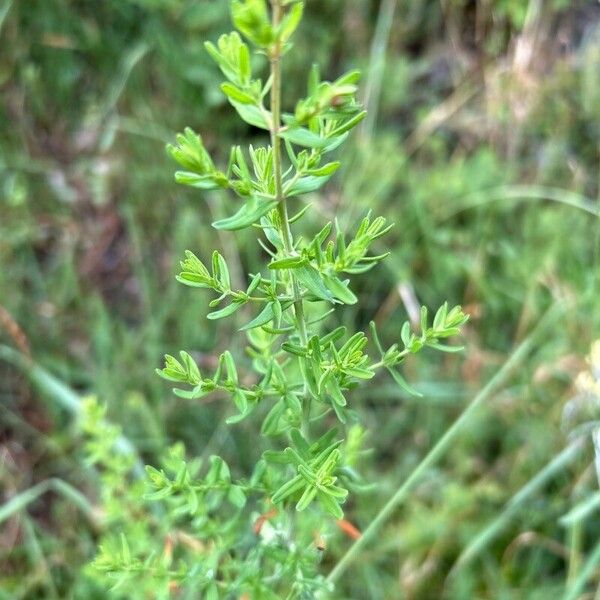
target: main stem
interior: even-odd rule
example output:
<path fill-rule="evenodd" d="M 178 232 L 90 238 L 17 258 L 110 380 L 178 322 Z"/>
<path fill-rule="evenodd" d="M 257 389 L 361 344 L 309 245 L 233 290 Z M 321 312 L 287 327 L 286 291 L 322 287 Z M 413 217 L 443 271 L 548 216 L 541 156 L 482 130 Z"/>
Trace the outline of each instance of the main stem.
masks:
<path fill-rule="evenodd" d="M 285 250 L 287 255 L 293 255 L 294 247 L 287 206 L 286 198 L 283 191 L 282 177 L 281 142 L 278 135 L 281 123 L 281 43 L 278 39 L 271 49 L 270 58 L 272 84 L 270 98 L 272 118 L 270 131 L 273 156 L 273 164 L 276 198 L 278 202 L 277 208 L 280 224 L 280 230 Z M 293 301 L 294 310 L 301 344 L 306 347 L 308 339 L 306 321 L 300 287 L 294 275 L 290 273 L 292 283 Z M 273 26 L 276 31 L 281 21 L 282 13 L 281 0 L 271 0 Z M 303 429 L 307 429 L 310 415 L 310 399 L 305 392 L 303 400 Z"/>

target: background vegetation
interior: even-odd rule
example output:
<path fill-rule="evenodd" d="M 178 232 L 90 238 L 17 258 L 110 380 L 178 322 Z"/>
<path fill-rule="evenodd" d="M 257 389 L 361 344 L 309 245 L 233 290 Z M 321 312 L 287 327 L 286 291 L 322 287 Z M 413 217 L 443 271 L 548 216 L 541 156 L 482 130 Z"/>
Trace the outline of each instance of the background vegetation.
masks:
<path fill-rule="evenodd" d="M 296 44 L 302 47 L 285 64 L 286 95 L 300 96 L 310 63 L 319 61 L 328 80 L 354 66 L 364 70 L 363 99 L 370 113 L 346 151 L 343 170 L 314 202 L 320 212 L 352 228 L 370 208 L 397 223 L 385 240 L 394 255 L 376 275 L 362 275 L 359 304 L 344 311 L 353 326 L 364 327 L 373 316 L 390 344 L 416 304 L 462 303 L 471 315 L 463 357 L 420 356 L 407 374 L 425 398 L 410 398 L 382 376 L 355 394 L 371 451 L 361 459 L 364 477 L 378 485 L 347 508 L 348 519 L 363 530 L 420 459 L 522 343 L 526 344 L 442 460 L 433 467 L 340 583 L 339 598 L 594 598 L 600 583 L 598 492 L 592 436 L 600 406 L 599 371 L 574 383 L 600 327 L 600 175 L 600 5 L 590 0 L 310 1 Z M 237 239 L 209 228 L 211 219 L 233 212 L 226 198 L 190 192 L 175 185 L 163 145 L 187 124 L 200 132 L 212 152 L 222 151 L 235 138 L 259 139 L 260 132 L 242 126 L 214 84 L 217 73 L 202 45 L 230 28 L 227 2 L 211 0 L 3 0 L 0 4 L 0 485 L 0 598 L 106 598 L 108 593 L 87 567 L 112 511 L 102 490 L 107 481 L 89 466 L 85 427 L 77 417 L 81 397 L 94 393 L 147 462 L 155 463 L 167 445 L 182 439 L 190 456 L 217 451 L 241 472 L 255 461 L 255 435 L 250 426 L 224 427 L 225 405 L 179 400 L 152 374 L 163 353 L 190 348 L 201 364 L 212 364 L 234 332 L 205 319 L 207 297 L 189 294 L 172 280 L 176 264 L 186 247 L 203 254 L 218 247 L 240 275 L 260 264 L 251 234 Z M 352 541 L 333 525 L 323 560 L 324 573 L 330 570 Z"/>

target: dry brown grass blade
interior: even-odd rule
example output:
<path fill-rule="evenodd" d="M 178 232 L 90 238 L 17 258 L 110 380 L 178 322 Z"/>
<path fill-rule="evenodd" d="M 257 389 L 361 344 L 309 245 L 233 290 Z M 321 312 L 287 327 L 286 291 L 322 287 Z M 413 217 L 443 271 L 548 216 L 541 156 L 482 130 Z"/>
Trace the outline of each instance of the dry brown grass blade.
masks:
<path fill-rule="evenodd" d="M 6 331 L 7 334 L 14 344 L 21 352 L 23 354 L 30 358 L 31 356 L 31 351 L 29 341 L 24 331 L 8 311 L 7 309 L 0 305 L 0 328 Z"/>

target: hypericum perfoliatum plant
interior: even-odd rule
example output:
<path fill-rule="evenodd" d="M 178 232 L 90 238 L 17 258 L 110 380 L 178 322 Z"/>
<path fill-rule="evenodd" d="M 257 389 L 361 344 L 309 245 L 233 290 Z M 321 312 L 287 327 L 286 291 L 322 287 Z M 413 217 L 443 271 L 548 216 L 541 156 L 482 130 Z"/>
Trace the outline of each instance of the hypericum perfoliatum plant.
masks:
<path fill-rule="evenodd" d="M 209 394 L 218 394 L 232 403 L 228 425 L 250 420 L 260 434 L 261 456 L 252 472 L 242 479 L 234 479 L 224 459 L 213 455 L 206 465 L 197 460 L 187 462 L 180 446 L 171 451 L 162 468 L 146 467 L 152 489 L 147 498 L 160 502 L 173 529 L 185 531 L 186 541 L 159 553 L 136 556 L 125 537 L 111 550 L 103 549 L 95 565 L 118 581 L 156 577 L 157 597 L 178 590 L 182 597 L 251 599 L 310 598 L 330 592 L 319 564 L 324 551 L 322 537 L 332 522 L 343 519 L 348 496 L 366 486 L 354 469 L 361 432 L 356 427 L 357 412 L 352 409 L 352 388 L 368 383 L 380 370 L 387 370 L 406 391 L 414 392 L 397 369 L 405 359 L 427 347 L 450 352 L 459 348 L 443 344 L 467 320 L 460 307 L 441 306 L 431 321 L 422 307 L 419 333 L 415 333 L 407 321 L 398 333 L 398 342 L 384 349 L 372 322 L 369 339 L 364 332 L 330 327 L 333 312 L 358 302 L 350 277 L 370 270 L 389 255 L 370 249 L 392 227 L 381 217 L 366 216 L 351 233 L 328 221 L 309 239 L 295 232 L 309 209 L 302 196 L 324 187 L 341 165 L 331 156 L 366 115 L 356 98 L 359 73 L 351 70 L 334 81 L 322 81 L 316 66 L 309 72 L 307 96 L 298 100 L 290 113 L 282 108 L 282 66 L 303 13 L 303 1 L 286 0 L 231 0 L 231 16 L 236 30 L 205 46 L 225 78 L 220 88 L 243 121 L 266 132 L 264 147 L 231 147 L 228 163 L 220 168 L 207 152 L 201 136 L 188 127 L 167 150 L 181 168 L 174 174 L 177 182 L 200 190 L 223 190 L 237 197 L 239 208 L 233 215 L 214 221 L 213 228 L 230 231 L 230 244 L 235 244 L 235 231 L 252 227 L 269 258 L 261 272 L 250 273 L 242 290 L 233 285 L 224 256 L 215 250 L 209 258 L 187 250 L 177 280 L 182 284 L 214 294 L 208 319 L 224 319 L 238 313 L 251 316 L 240 326 L 248 344 L 246 361 L 241 353 L 225 351 L 219 358 L 215 373 L 202 372 L 188 351 L 167 357 L 158 375 L 175 384 L 174 394 L 193 402 Z M 264 80 L 253 71 L 252 52 L 264 58 L 270 69 Z"/>

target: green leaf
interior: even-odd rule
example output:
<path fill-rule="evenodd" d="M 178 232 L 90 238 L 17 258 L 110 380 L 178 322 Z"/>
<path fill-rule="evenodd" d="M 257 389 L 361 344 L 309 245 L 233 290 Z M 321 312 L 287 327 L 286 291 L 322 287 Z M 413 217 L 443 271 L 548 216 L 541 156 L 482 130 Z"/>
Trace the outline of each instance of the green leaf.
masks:
<path fill-rule="evenodd" d="M 247 398 L 244 392 L 240 389 L 236 389 L 232 395 L 233 400 L 236 407 L 241 414 L 245 414 L 247 410 L 248 406 Z"/>
<path fill-rule="evenodd" d="M 229 502 L 235 506 L 240 509 L 244 507 L 246 503 L 246 496 L 243 490 L 240 486 L 236 485 L 232 485 L 228 491 L 227 498 Z"/>
<path fill-rule="evenodd" d="M 125 536 L 122 532 L 120 535 L 121 545 L 122 560 L 127 566 L 131 561 L 131 555 L 129 545 Z"/>
<path fill-rule="evenodd" d="M 377 328 L 375 321 L 370 321 L 369 326 L 374 343 L 381 356 L 384 356 L 384 351 L 378 335 Z"/>
<path fill-rule="evenodd" d="M 230 276 L 228 267 L 224 258 L 221 254 L 217 253 L 217 259 L 219 268 L 218 271 L 218 278 L 220 282 L 225 290 L 231 290 L 231 285 Z"/>
<path fill-rule="evenodd" d="M 277 504 L 281 502 L 291 495 L 295 494 L 305 487 L 306 483 L 303 477 L 297 474 L 293 479 L 287 482 L 280 487 L 273 495 L 271 499 L 273 504 Z"/>
<path fill-rule="evenodd" d="M 358 69 L 354 69 L 349 71 L 336 80 L 335 84 L 339 86 L 351 84 L 356 84 L 360 81 L 361 75 L 361 71 Z"/>
<path fill-rule="evenodd" d="M 274 324 L 276 328 L 281 328 L 281 322 L 283 311 L 282 305 L 279 299 L 275 298 L 273 302 Z"/>
<path fill-rule="evenodd" d="M 357 378 L 366 380 L 371 379 L 375 375 L 374 371 L 369 370 L 356 367 L 349 367 L 344 369 L 344 372 L 348 375 Z"/>
<path fill-rule="evenodd" d="M 217 289 L 218 285 L 200 259 L 187 249 L 185 252 L 186 259 L 180 261 L 181 271 L 176 279 L 180 282 L 191 287 L 195 287 Z"/>
<path fill-rule="evenodd" d="M 308 263 L 308 259 L 304 256 L 289 256 L 273 261 L 268 265 L 269 269 L 296 269 Z"/>
<path fill-rule="evenodd" d="M 442 329 L 444 328 L 448 312 L 448 302 L 444 302 L 442 306 L 438 309 L 434 317 L 433 323 L 432 325 L 433 329 Z"/>
<path fill-rule="evenodd" d="M 325 185 L 333 174 L 328 174 L 323 176 L 318 176 L 310 175 L 297 179 L 289 188 L 285 188 L 285 192 L 287 196 L 291 197 L 313 192 L 316 191 Z"/>
<path fill-rule="evenodd" d="M 236 146 L 232 148 L 232 154 L 234 157 L 236 166 L 239 168 L 242 179 L 247 180 L 251 180 L 252 177 L 249 169 L 243 152 L 240 146 Z"/>
<path fill-rule="evenodd" d="M 317 149 L 322 149 L 326 147 L 330 144 L 331 140 L 320 136 L 317 134 L 303 127 L 291 127 L 277 134 L 282 138 L 294 144 L 305 147 Z"/>
<path fill-rule="evenodd" d="M 210 582 L 204 591 L 203 597 L 207 600 L 219 600 L 220 596 L 218 586 L 216 582 Z"/>
<path fill-rule="evenodd" d="M 327 287 L 336 298 L 345 304 L 350 305 L 355 304 L 358 300 L 356 296 L 349 288 L 347 284 L 341 281 L 337 277 L 324 274 L 322 275 L 324 283 Z"/>
<path fill-rule="evenodd" d="M 210 280 L 203 276 L 194 273 L 186 272 L 182 272 L 174 278 L 181 283 L 190 287 L 193 287 L 209 289 L 214 289 L 213 286 L 209 282 Z"/>
<path fill-rule="evenodd" d="M 242 103 L 234 100 L 230 97 L 228 97 L 230 103 L 236 110 L 241 118 L 247 123 L 261 129 L 269 130 L 269 125 L 267 118 L 272 118 L 269 112 L 255 104 Z"/>
<path fill-rule="evenodd" d="M 304 347 L 293 344 L 289 342 L 284 342 L 281 347 L 285 351 L 292 354 L 299 356 L 305 357 L 307 353 L 306 349 Z"/>
<path fill-rule="evenodd" d="M 192 357 L 186 351 L 180 351 L 180 355 L 182 363 L 185 368 L 188 375 L 188 382 L 194 384 L 200 383 L 201 375 L 199 369 L 196 363 Z"/>
<path fill-rule="evenodd" d="M 214 165 L 210 156 L 204 147 L 201 136 L 195 133 L 190 127 L 185 129 L 183 134 L 177 134 L 176 138 L 178 143 L 178 147 L 168 143 L 166 149 L 169 155 L 177 162 L 187 170 L 201 175 L 212 174 L 215 170 Z"/>
<path fill-rule="evenodd" d="M 206 476 L 206 483 L 213 485 L 219 482 L 223 482 L 230 483 L 230 471 L 228 466 L 222 458 L 216 455 L 212 455 L 209 460 L 211 464 L 210 468 Z"/>
<path fill-rule="evenodd" d="M 341 358 L 345 358 L 353 353 L 363 349 L 367 342 L 367 339 L 363 332 L 357 332 L 349 338 L 339 350 L 339 355 Z"/>
<path fill-rule="evenodd" d="M 256 222 L 271 210 L 277 206 L 277 201 L 261 199 L 253 196 L 241 207 L 235 215 L 213 222 L 213 227 L 217 229 L 232 230 L 239 230 L 250 226 Z"/>
<path fill-rule="evenodd" d="M 335 161 L 326 164 L 319 168 L 309 169 L 306 173 L 317 177 L 321 177 L 330 176 L 336 172 L 340 166 L 341 163 L 339 161 Z"/>
<path fill-rule="evenodd" d="M 247 38 L 257 46 L 265 48 L 273 42 L 275 37 L 268 14 L 266 0 L 231 0 L 231 10 L 232 20 L 236 28 Z"/>
<path fill-rule="evenodd" d="M 250 82 L 251 72 L 250 53 L 247 45 L 242 43 L 239 47 L 238 58 L 238 64 L 240 76 L 242 82 L 246 83 Z"/>
<path fill-rule="evenodd" d="M 253 276 L 251 281 L 246 291 L 247 295 L 250 295 L 255 291 L 262 280 L 262 277 L 260 273 L 258 273 Z"/>
<path fill-rule="evenodd" d="M 205 42 L 205 47 L 207 51 L 219 67 L 227 79 L 235 83 L 243 85 L 249 85 L 251 74 L 248 46 L 241 39 L 238 33 L 234 31 L 229 34 L 224 34 L 220 36 L 216 47 L 210 42 Z"/>
<path fill-rule="evenodd" d="M 319 338 L 319 342 L 322 347 L 327 346 L 330 342 L 334 342 L 340 339 L 345 336 L 346 330 L 346 326 L 340 326 L 335 329 L 327 334 L 324 335 Z"/>
<path fill-rule="evenodd" d="M 236 86 L 230 83 L 226 82 L 221 84 L 221 89 L 226 96 L 232 101 L 243 104 L 256 105 L 257 103 L 256 99 L 249 94 L 243 91 Z"/>
<path fill-rule="evenodd" d="M 313 469 L 306 465 L 305 461 L 301 461 L 297 468 L 298 472 L 307 483 L 314 486 L 318 485 L 317 476 Z M 286 449 L 286 451 L 292 450 L 291 447 L 290 449 Z"/>
<path fill-rule="evenodd" d="M 168 381 L 175 382 L 187 382 L 187 375 L 180 370 L 166 367 L 163 369 L 156 369 L 155 372 L 162 378 Z"/>
<path fill-rule="evenodd" d="M 257 404 L 253 403 L 254 404 L 249 404 L 247 409 L 242 413 L 238 413 L 227 417 L 225 421 L 227 425 L 234 425 L 242 421 L 248 417 L 253 411 Z"/>
<path fill-rule="evenodd" d="M 343 501 L 347 498 L 348 494 L 348 490 L 339 487 L 335 485 L 331 485 L 327 487 L 328 496 L 329 495 L 333 497 L 337 498 Z"/>
<path fill-rule="evenodd" d="M 175 396 L 188 400 L 197 399 L 204 397 L 208 392 L 204 391 L 200 386 L 196 386 L 193 390 L 184 390 L 179 388 L 175 388 L 172 390 Z"/>
<path fill-rule="evenodd" d="M 217 279 L 220 283 L 221 275 L 221 266 L 220 255 L 218 251 L 214 250 L 211 256 L 211 262 L 213 278 Z M 216 302 L 218 303 L 220 300 L 219 298 Z M 210 306 L 214 306 L 211 303 Z"/>
<path fill-rule="evenodd" d="M 326 287 L 320 274 L 315 268 L 310 265 L 306 265 L 302 267 L 294 270 L 294 275 L 307 290 L 319 299 L 331 302 L 333 302 L 334 298 L 330 290 Z"/>
<path fill-rule="evenodd" d="M 408 348 L 411 342 L 411 338 L 412 336 L 410 322 L 406 321 L 403 325 L 401 329 L 401 339 L 405 347 Z"/>
<path fill-rule="evenodd" d="M 303 12 L 303 2 L 296 2 L 282 20 L 276 34 L 281 43 L 286 43 L 290 38 L 298 26 L 301 20 Z"/>
<path fill-rule="evenodd" d="M 363 110 L 356 115 L 339 126 L 330 134 L 333 138 L 341 135 L 347 132 L 353 128 L 365 118 L 367 111 Z"/>
<path fill-rule="evenodd" d="M 301 416 L 302 410 L 302 405 L 300 400 L 297 394 L 293 392 L 289 391 L 284 395 L 284 401 L 288 410 L 293 411 L 291 412 L 298 416 Z"/>
<path fill-rule="evenodd" d="M 199 500 L 198 495 L 193 488 L 189 488 L 187 494 L 188 506 L 188 510 L 189 514 L 194 515 L 197 513 L 199 506 Z"/>
<path fill-rule="evenodd" d="M 310 447 L 308 443 L 298 428 L 293 428 L 290 432 L 290 437 L 294 445 L 302 455 L 307 456 L 310 454 Z"/>
<path fill-rule="evenodd" d="M 236 385 L 238 382 L 238 378 L 237 369 L 232 355 L 227 349 L 221 356 L 226 368 L 228 380 Z"/>
<path fill-rule="evenodd" d="M 317 493 L 317 488 L 313 487 L 307 487 L 296 505 L 296 510 L 300 512 L 307 508 L 314 499 Z"/>
<path fill-rule="evenodd" d="M 318 498 L 319 502 L 324 510 L 335 518 L 338 519 L 342 519 L 344 515 L 343 511 L 338 503 L 335 498 L 323 491 L 318 491 Z"/>
<path fill-rule="evenodd" d="M 464 346 L 450 346 L 442 344 L 435 342 L 426 342 L 426 346 L 430 347 L 439 351 L 450 353 L 459 353 L 464 350 Z"/>
<path fill-rule="evenodd" d="M 225 307 L 219 310 L 211 312 L 207 314 L 207 318 L 211 320 L 217 320 L 231 315 L 237 311 L 243 304 L 243 302 L 233 301 L 232 303 Z"/>
<path fill-rule="evenodd" d="M 265 461 L 277 464 L 293 464 L 294 461 L 287 452 L 282 451 L 266 450 L 262 455 Z"/>
<path fill-rule="evenodd" d="M 300 366 L 303 379 L 309 391 L 314 398 L 318 397 L 318 393 L 317 384 L 313 370 L 313 363 L 315 362 L 307 358 L 301 358 L 300 362 Z"/>
<path fill-rule="evenodd" d="M 348 418 L 347 413 L 348 415 L 348 411 L 342 406 L 334 402 L 332 406 L 336 415 L 336 416 L 341 423 L 347 423 Z"/>
<path fill-rule="evenodd" d="M 167 487 L 160 490 L 154 492 L 150 492 L 143 495 L 144 500 L 155 501 L 162 500 L 168 496 L 173 495 L 174 491 L 171 487 Z"/>
<path fill-rule="evenodd" d="M 290 216 L 289 223 L 291 224 L 295 223 L 297 221 L 302 218 L 302 217 L 306 212 L 313 205 L 309 204 L 306 204 L 300 211 L 291 217 Z"/>
<path fill-rule="evenodd" d="M 398 371 L 390 367 L 386 367 L 398 385 L 409 394 L 420 397 L 424 395 L 418 391 L 409 384 L 402 376 Z"/>
<path fill-rule="evenodd" d="M 424 334 L 427 330 L 428 310 L 426 306 L 421 306 L 420 313 L 420 324 L 421 330 Z"/>
<path fill-rule="evenodd" d="M 273 310 L 273 302 L 268 302 L 259 314 L 253 319 L 248 323 L 241 327 L 240 330 L 249 330 L 254 328 L 259 327 L 268 323 L 274 318 L 275 314 Z"/>
<path fill-rule="evenodd" d="M 276 435 L 279 431 L 279 421 L 285 409 L 285 405 L 281 399 L 273 406 L 265 418 L 261 428 L 261 433 L 267 436 Z"/>
<path fill-rule="evenodd" d="M 235 66 L 230 63 L 225 58 L 219 51 L 211 41 L 205 41 L 204 44 L 206 50 L 211 57 L 217 64 L 225 76 L 232 81 L 236 80 L 238 75 Z M 225 39 L 228 37 L 225 33 L 220 39 Z M 234 34 L 239 36 L 236 31 Z"/>
<path fill-rule="evenodd" d="M 347 402 L 342 392 L 338 382 L 335 377 L 331 377 L 327 384 L 327 390 L 330 394 L 334 402 L 339 406 L 346 406 Z"/>
<path fill-rule="evenodd" d="M 224 188 L 228 186 L 227 178 L 221 174 L 223 179 L 218 180 L 214 174 L 206 175 L 201 175 L 186 171 L 176 171 L 174 176 L 177 183 L 190 186 L 199 189 L 209 190 L 213 189 Z"/>

